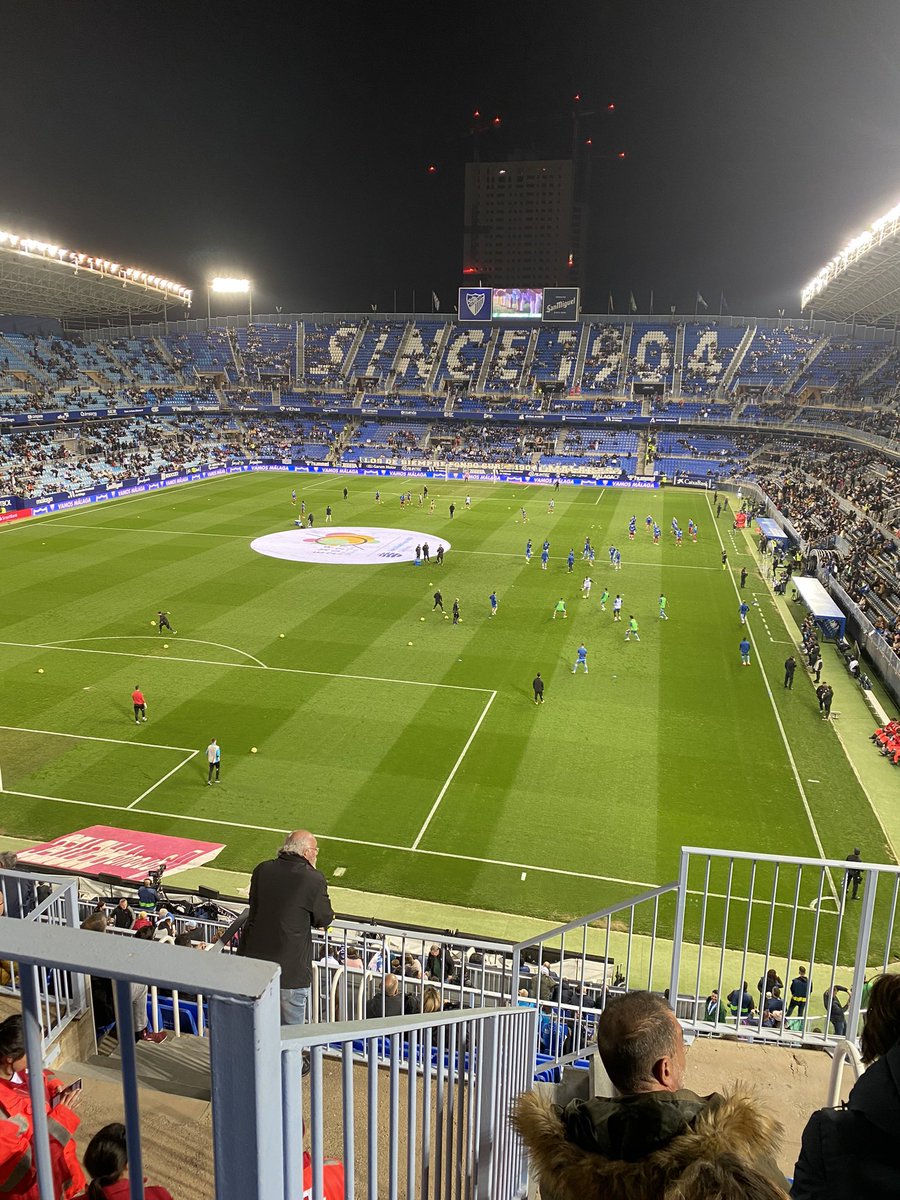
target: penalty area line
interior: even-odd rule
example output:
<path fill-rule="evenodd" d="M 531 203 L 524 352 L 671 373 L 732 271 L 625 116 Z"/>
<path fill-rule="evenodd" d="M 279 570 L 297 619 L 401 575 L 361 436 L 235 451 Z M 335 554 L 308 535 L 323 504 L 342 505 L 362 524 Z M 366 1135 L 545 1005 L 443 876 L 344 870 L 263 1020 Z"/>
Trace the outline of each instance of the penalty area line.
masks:
<path fill-rule="evenodd" d="M 131 746 L 136 746 L 142 748 L 172 750 L 191 755 L 199 752 L 188 748 L 162 744 L 142 742 L 128 739 L 122 739 L 56 731 L 52 731 L 23 727 L 0 725 L 0 730 L 15 732 L 27 732 L 47 736 L 60 737 Z"/>
<path fill-rule="evenodd" d="M 133 658 L 160 663 L 185 663 L 214 666 L 223 668 L 270 672 L 378 683 L 382 683 L 488 694 L 492 689 L 435 682 L 410 680 L 274 666 L 251 663 L 232 663 L 173 655 L 160 656 L 140 653 L 133 651 L 117 651 L 58 645 L 47 643 L 28 643 L 0 640 L 0 646 L 48 650 L 52 652 L 79 653 Z M 184 642 L 192 639 L 179 639 Z"/>
<path fill-rule="evenodd" d="M 471 733 L 431 808 L 410 849 L 417 850 L 420 843 L 469 749 L 497 695 L 497 691 L 492 691 Z"/>
<path fill-rule="evenodd" d="M 463 854 L 405 846 L 324 834 L 318 834 L 318 840 L 427 856 L 542 873 L 617 884 L 644 889 L 648 889 L 659 885 L 640 881 L 533 864 L 471 856 Z M 290 832 L 287 828 L 261 826 L 207 817 L 142 808 L 134 811 L 136 815 L 159 817 L 167 820 L 192 822 L 197 824 L 277 834 L 283 836 Z M 0 789 L 0 794 L 37 798 L 59 803 L 122 813 L 128 810 L 120 806 L 93 801 L 78 800 Z"/>
<path fill-rule="evenodd" d="M 126 806 L 126 811 L 134 809 L 139 803 L 149 795 L 158 787 L 166 781 L 199 754 L 199 750 L 195 750 L 189 752 L 185 758 L 156 782 L 147 789 L 138 797 L 133 802 Z"/>

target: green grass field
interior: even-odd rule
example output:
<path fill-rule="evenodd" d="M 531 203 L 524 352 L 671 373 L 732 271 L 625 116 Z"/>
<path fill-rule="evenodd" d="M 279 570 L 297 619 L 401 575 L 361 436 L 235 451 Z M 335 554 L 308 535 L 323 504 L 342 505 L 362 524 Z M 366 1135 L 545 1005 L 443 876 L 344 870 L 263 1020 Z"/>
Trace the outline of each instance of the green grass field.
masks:
<path fill-rule="evenodd" d="M 801 667 L 793 693 L 783 692 L 781 664 L 789 651 L 788 634 L 728 516 L 717 525 L 704 493 L 563 487 L 549 515 L 550 488 L 430 481 L 438 508 L 399 508 L 400 481 L 258 473 L 210 481 L 7 527 L 0 534 L 0 681 L 4 693 L 0 756 L 5 794 L 1 826 L 8 833 L 37 840 L 96 823 L 224 841 L 217 866 L 245 870 L 274 852 L 283 830 L 308 826 L 321 837 L 320 867 L 357 889 L 561 919 L 590 912 L 675 877 L 682 844 L 843 858 L 855 843 L 889 854 L 870 806 L 830 727 L 822 723 Z M 319 517 L 330 502 L 341 524 L 407 527 L 453 543 L 443 566 L 339 566 L 281 561 L 250 550 L 254 537 L 293 527 L 292 486 Z M 720 532 L 735 573 L 746 564 L 759 603 L 750 620 L 756 644 L 750 669 L 740 666 L 737 581 L 721 567 Z M 604 584 L 639 618 L 641 642 L 631 644 L 598 601 Z M 592 597 L 581 600 L 581 549 L 588 534 L 597 550 Z M 208 789 L 203 750 L 213 735 L 222 745 L 222 783 Z M 431 611 L 434 588 L 461 602 L 463 623 L 456 627 Z M 700 539 L 677 550 L 669 531 L 672 517 L 700 522 Z M 149 722 L 135 727 L 129 699 L 136 683 L 148 698 Z M 178 636 L 160 637 L 150 623 L 158 607 L 170 610 Z M 546 679 L 546 704 L 533 705 L 530 680 L 538 669 Z M 590 675 L 571 672 L 582 639 L 588 647 Z M 622 571 L 612 573 L 606 550 L 612 541 L 622 550 Z M 643 523 L 649 511 L 664 530 L 655 547 Z M 540 570 L 540 544 L 551 540 L 550 570 Z M 668 595 L 669 622 L 657 619 L 659 592 Z M 550 620 L 560 596 L 567 600 L 568 620 Z M 489 620 L 488 594 L 496 587 L 500 613 Z M 639 518 L 635 542 L 626 533 L 632 512 Z M 523 552 L 529 535 L 537 552 L 529 566 Z M 574 575 L 565 568 L 569 547 L 577 551 Z"/>

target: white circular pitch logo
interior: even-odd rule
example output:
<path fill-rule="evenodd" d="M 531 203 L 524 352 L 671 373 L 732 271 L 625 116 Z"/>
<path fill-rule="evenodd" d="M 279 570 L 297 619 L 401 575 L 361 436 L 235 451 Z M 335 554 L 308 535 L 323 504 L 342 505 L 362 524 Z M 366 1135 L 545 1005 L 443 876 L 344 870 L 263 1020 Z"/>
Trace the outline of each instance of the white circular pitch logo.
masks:
<path fill-rule="evenodd" d="M 423 550 L 428 545 L 431 558 L 435 557 L 439 544 L 446 552 L 450 547 L 450 542 L 419 532 L 400 529 L 373 527 L 330 526 L 323 529 L 303 528 L 282 531 L 257 538 L 251 544 L 251 549 L 263 555 L 291 561 L 322 563 L 341 565 L 380 565 L 397 562 L 411 562 L 415 560 L 417 547 Z"/>

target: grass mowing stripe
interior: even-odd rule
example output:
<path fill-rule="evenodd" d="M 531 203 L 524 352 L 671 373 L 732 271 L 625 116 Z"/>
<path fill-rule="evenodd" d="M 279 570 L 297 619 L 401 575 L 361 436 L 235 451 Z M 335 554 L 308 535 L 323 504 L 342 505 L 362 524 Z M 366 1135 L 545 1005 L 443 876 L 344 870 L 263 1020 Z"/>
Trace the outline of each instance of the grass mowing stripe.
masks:
<path fill-rule="evenodd" d="M 47 649 L 58 652 L 90 654 L 150 660 L 154 663 L 167 661 L 216 666 L 235 669 L 262 670 L 291 674 L 356 680 L 360 681 L 473 692 L 488 693 L 492 689 L 461 685 L 334 672 L 317 671 L 298 668 L 258 665 L 251 663 L 232 663 L 170 655 L 165 659 L 135 652 L 88 649 L 49 643 L 26 643 L 0 640 L 0 646 L 6 646 L 35 649 Z"/>
<path fill-rule="evenodd" d="M 460 861 L 611 883 L 646 889 L 657 886 L 646 882 L 541 865 L 471 856 L 461 854 L 373 841 L 318 833 L 319 840 L 343 844 Z M 145 808 L 137 811 L 143 815 L 215 826 L 284 835 L 291 831 L 286 827 L 266 826 Z M 92 801 L 87 801 L 2 789 L 2 794 L 45 800 L 56 803 L 120 812 L 128 811 L 124 807 Z"/>
<path fill-rule="evenodd" d="M 755 655 L 781 738 L 783 742 L 798 791 L 800 795 L 821 859 L 827 858 L 811 808 L 799 774 L 786 732 L 769 683 L 755 637 L 751 627 L 748 623 L 745 627 L 754 649 Z M 723 553 L 725 549 L 713 512 L 711 501 L 707 490 L 706 495 L 710 516 L 715 528 Z M 838 894 L 830 868 L 827 873 L 830 889 L 837 904 Z M 740 605 L 740 595 L 733 573 L 729 568 L 728 573 L 736 599 Z"/>
<path fill-rule="evenodd" d="M 458 770 L 464 759 L 487 714 L 497 695 L 493 690 L 451 771 L 444 783 L 434 803 L 416 837 L 411 848 L 414 850 L 418 848 L 424 835 L 428 828 Z"/>
<path fill-rule="evenodd" d="M 148 788 L 130 804 L 126 806 L 129 811 L 133 809 L 159 786 L 164 783 L 185 765 L 201 752 L 195 749 L 188 754 L 185 758 L 149 788 Z"/>

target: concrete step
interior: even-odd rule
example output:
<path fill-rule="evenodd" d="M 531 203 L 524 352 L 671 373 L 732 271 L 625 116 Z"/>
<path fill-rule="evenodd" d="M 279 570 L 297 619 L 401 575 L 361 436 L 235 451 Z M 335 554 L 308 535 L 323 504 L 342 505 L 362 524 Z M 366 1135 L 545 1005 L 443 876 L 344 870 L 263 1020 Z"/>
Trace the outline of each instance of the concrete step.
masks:
<path fill-rule="evenodd" d="M 171 1033 L 163 1044 L 137 1043 L 138 1080 L 140 1088 L 199 1101 L 209 1102 L 211 1097 L 209 1055 L 209 1043 L 207 1039 L 189 1035 L 176 1038 Z M 99 1080 L 116 1081 L 121 1080 L 121 1052 L 117 1045 L 111 1054 L 97 1054 L 82 1062 L 68 1062 L 60 1068 L 68 1074 Z"/>

